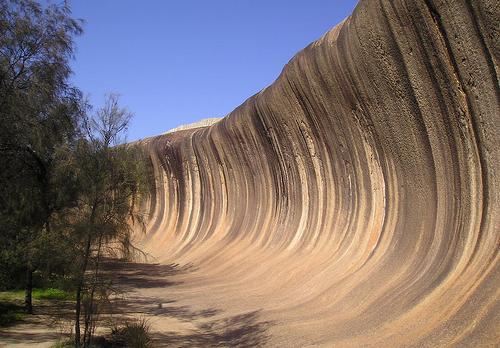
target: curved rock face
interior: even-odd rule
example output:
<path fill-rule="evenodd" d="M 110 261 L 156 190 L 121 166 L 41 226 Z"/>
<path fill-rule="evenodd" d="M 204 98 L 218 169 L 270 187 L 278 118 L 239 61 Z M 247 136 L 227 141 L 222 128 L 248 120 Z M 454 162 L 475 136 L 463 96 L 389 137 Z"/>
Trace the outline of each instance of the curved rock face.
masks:
<path fill-rule="evenodd" d="M 144 241 L 145 248 L 162 261 L 196 265 L 193 271 L 178 278 L 180 285 L 167 291 L 193 306 L 221 308 L 235 314 L 256 310 L 269 325 L 266 343 L 271 346 L 476 346 L 493 346 L 500 343 L 500 196 L 500 99 L 498 74 L 500 6 L 498 1 L 368 0 L 360 2 L 352 15 L 298 54 L 286 66 L 275 83 L 249 99 L 228 116 L 211 126 L 176 132 L 142 141 L 151 153 L 156 175 L 156 192 L 148 203 L 150 219 Z"/>

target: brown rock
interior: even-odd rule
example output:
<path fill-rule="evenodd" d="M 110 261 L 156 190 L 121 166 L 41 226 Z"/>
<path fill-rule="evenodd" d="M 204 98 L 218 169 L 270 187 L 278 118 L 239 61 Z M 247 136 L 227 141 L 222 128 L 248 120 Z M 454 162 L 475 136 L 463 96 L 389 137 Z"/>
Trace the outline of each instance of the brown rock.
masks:
<path fill-rule="evenodd" d="M 500 118 L 498 73 L 500 6 L 499 1 L 362 0 L 350 17 L 291 59 L 275 82 L 212 126 L 180 131 L 145 140 L 143 144 L 150 149 L 157 178 L 156 193 L 146 207 L 151 214 L 143 246 L 162 261 L 195 265 L 191 272 L 177 276 L 183 285 L 164 291 L 193 307 L 217 307 L 231 315 L 260 309 L 260 318 L 268 324 L 266 340 L 252 343 L 274 346 L 302 347 L 308 345 L 352 347 L 429 346 L 494 346 L 500 343 L 499 259 L 500 235 Z"/>

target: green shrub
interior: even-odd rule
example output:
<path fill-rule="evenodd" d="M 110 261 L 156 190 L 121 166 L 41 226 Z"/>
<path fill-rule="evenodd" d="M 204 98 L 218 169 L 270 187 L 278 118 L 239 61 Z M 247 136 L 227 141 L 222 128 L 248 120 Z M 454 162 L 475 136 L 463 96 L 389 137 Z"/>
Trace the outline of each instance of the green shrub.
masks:
<path fill-rule="evenodd" d="M 56 300 L 69 300 L 73 298 L 73 295 L 69 292 L 60 289 L 52 288 L 49 288 L 45 289 L 34 289 L 33 292 L 33 298 L 37 299 Z"/>
<path fill-rule="evenodd" d="M 145 319 L 143 318 L 138 320 L 130 322 L 125 323 L 123 327 L 114 328 L 112 331 L 112 335 L 111 340 L 113 346 L 118 347 L 141 348 L 148 348 L 153 346 L 153 343 L 150 332 L 150 323 Z"/>

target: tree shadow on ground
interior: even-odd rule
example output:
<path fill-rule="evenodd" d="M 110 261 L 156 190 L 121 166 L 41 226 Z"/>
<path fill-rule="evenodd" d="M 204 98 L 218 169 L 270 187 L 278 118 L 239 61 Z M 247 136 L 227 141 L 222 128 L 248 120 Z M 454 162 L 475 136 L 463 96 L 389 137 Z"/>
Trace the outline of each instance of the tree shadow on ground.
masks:
<path fill-rule="evenodd" d="M 221 313 L 221 311 L 215 308 L 211 308 L 200 310 L 193 310 L 188 306 L 179 306 L 171 305 L 177 301 L 154 297 L 145 298 L 141 297 L 125 298 L 115 300 L 112 307 L 113 314 L 117 314 L 124 313 L 158 317 L 170 317 L 185 322 L 190 322 L 199 319 L 206 319 Z"/>
<path fill-rule="evenodd" d="M 54 341 L 62 337 L 61 333 L 56 331 L 52 332 L 34 332 L 34 333 L 22 331 L 5 331 L 0 333 L 2 341 L 0 346 L 6 344 L 5 348 L 9 345 L 28 344 L 37 344 Z"/>
<path fill-rule="evenodd" d="M 196 328 L 189 332 L 180 333 L 172 331 L 162 332 L 153 332 L 155 346 L 162 347 L 258 347 L 263 346 L 269 341 L 268 329 L 273 322 L 260 320 L 260 310 L 227 317 L 221 310 L 214 308 L 209 308 L 197 310 L 185 305 L 175 305 L 176 301 L 158 297 L 136 295 L 115 300 L 111 310 L 117 314 L 123 314 L 144 316 L 156 318 L 169 317 L 180 321 L 193 323 Z M 105 263 L 103 271 L 111 275 L 120 287 L 124 287 L 126 291 L 148 288 L 163 288 L 179 284 L 182 282 L 170 281 L 169 277 L 194 271 L 196 269 L 192 265 L 182 266 L 175 264 L 166 265 L 128 262 L 126 263 L 110 260 Z"/>
<path fill-rule="evenodd" d="M 15 345 L 33 345 L 48 344 L 55 341 L 60 338 L 66 337 L 65 330 L 69 321 L 74 316 L 73 311 L 73 305 L 70 301 L 52 300 L 36 300 L 34 303 L 34 311 L 35 315 L 24 315 L 21 320 L 17 322 L 12 326 L 0 328 L 0 347 Z"/>
<path fill-rule="evenodd" d="M 153 338 L 156 346 L 161 347 L 259 347 L 265 345 L 269 338 L 267 331 L 273 322 L 259 320 L 260 311 L 254 311 L 229 317 L 219 318 L 224 315 L 222 311 L 214 308 L 195 310 L 188 306 L 178 306 L 172 305 L 176 301 L 166 301 L 160 298 L 136 298 L 126 299 L 114 305 L 117 314 L 123 313 L 156 317 L 169 317 L 181 321 L 195 323 L 199 321 L 203 322 L 196 325 L 196 329 L 186 334 L 171 331 L 163 332 L 153 332 Z"/>
<path fill-rule="evenodd" d="M 259 321 L 259 311 L 253 311 L 247 313 L 226 318 L 210 321 L 206 323 L 198 325 L 197 329 L 190 333 L 186 334 L 179 334 L 175 332 L 156 333 L 152 336 L 159 347 L 242 347 L 262 347 L 268 342 L 269 336 L 267 332 L 268 328 L 273 323 L 264 321 Z"/>
<path fill-rule="evenodd" d="M 132 262 L 118 262 L 112 259 L 106 259 L 101 266 L 101 273 L 105 275 L 110 279 L 121 287 L 124 291 L 128 291 L 136 289 L 153 288 L 163 288 L 175 285 L 181 284 L 181 282 L 167 281 L 167 277 L 195 271 L 194 265 L 187 265 L 181 266 L 178 264 L 156 264 Z"/>
<path fill-rule="evenodd" d="M 176 305 L 176 301 L 162 297 L 146 296 L 135 290 L 155 288 L 162 289 L 182 283 L 168 279 L 174 276 L 196 270 L 192 265 L 182 266 L 175 264 L 166 265 L 128 262 L 119 262 L 109 259 L 102 264 L 102 275 L 112 281 L 126 295 L 116 297 L 111 305 L 102 312 L 102 319 L 116 315 L 123 320 L 127 320 L 141 316 L 156 318 L 173 318 L 179 321 L 193 324 L 194 329 L 180 333 L 172 331 L 152 332 L 155 347 L 262 347 L 269 341 L 268 329 L 273 322 L 259 320 L 260 311 L 253 311 L 233 316 L 227 316 L 221 310 L 214 308 L 197 309 L 184 305 Z M 54 340 L 61 337 L 61 333 L 71 328 L 74 312 L 73 308 L 74 304 L 70 301 L 40 301 L 35 308 L 45 326 L 51 328 L 47 331 L 31 333 L 32 329 L 27 327 L 41 328 L 40 323 L 25 323 L 21 330 L 2 332 L 0 342 L 10 344 L 17 343 L 34 344 Z"/>

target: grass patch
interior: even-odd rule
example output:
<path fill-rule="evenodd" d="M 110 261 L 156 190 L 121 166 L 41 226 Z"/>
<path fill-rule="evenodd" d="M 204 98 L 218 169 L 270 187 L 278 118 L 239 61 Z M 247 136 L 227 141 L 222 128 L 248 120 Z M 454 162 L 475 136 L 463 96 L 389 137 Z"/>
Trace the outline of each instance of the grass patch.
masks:
<path fill-rule="evenodd" d="M 32 292 L 32 298 L 39 300 L 69 300 L 73 299 L 74 293 L 63 290 L 55 288 L 35 288 Z M 25 294 L 24 290 L 12 290 L 10 291 L 6 291 L 0 292 L 0 301 L 24 301 Z"/>
<path fill-rule="evenodd" d="M 24 299 L 24 290 L 14 290 L 10 291 L 4 291 L 0 292 L 0 302 L 2 302 L 23 301 Z"/>
<path fill-rule="evenodd" d="M 60 289 L 52 288 L 47 288 L 45 289 L 34 289 L 33 292 L 33 298 L 35 299 L 44 300 L 42 299 L 49 300 L 70 300 L 74 297 L 72 293 Z"/>
<path fill-rule="evenodd" d="M 4 291 L 0 292 L 0 327 L 3 327 L 13 325 L 24 318 L 26 314 L 24 310 L 24 290 L 13 290 L 9 291 Z M 36 300 L 71 300 L 74 298 L 73 293 L 59 289 L 51 288 L 46 288 L 44 289 L 33 289 L 32 297 Z"/>
<path fill-rule="evenodd" d="M 61 289 L 53 288 L 34 288 L 32 294 L 32 298 L 38 300 L 72 300 L 74 297 L 74 293 L 70 292 Z M 8 291 L 0 292 L 0 301 L 24 301 L 24 290 L 14 290 Z"/>
<path fill-rule="evenodd" d="M 24 290 L 12 290 L 10 291 L 6 291 L 0 292 L 0 327 L 11 326 L 24 319 L 26 315 L 24 305 Z M 59 289 L 51 288 L 45 289 L 33 289 L 32 297 L 36 300 L 73 300 L 73 293 Z"/>

